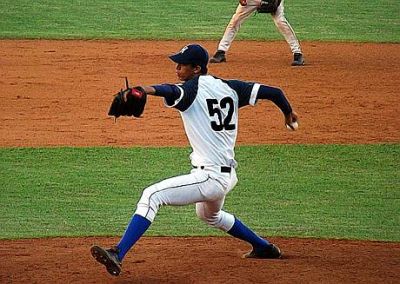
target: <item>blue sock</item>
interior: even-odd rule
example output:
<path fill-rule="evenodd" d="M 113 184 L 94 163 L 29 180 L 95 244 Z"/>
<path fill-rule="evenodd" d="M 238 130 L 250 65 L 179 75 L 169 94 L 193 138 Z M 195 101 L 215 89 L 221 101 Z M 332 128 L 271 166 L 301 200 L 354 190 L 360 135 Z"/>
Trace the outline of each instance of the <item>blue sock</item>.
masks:
<path fill-rule="evenodd" d="M 227 233 L 233 236 L 249 243 L 253 246 L 254 249 L 264 248 L 269 245 L 268 241 L 260 237 L 254 232 L 240 221 L 240 220 L 235 217 L 235 221 L 233 226 Z"/>
<path fill-rule="evenodd" d="M 131 247 L 135 244 L 151 225 L 151 222 L 147 219 L 139 215 L 135 214 L 132 218 L 125 232 L 118 245 L 117 246 L 119 249 L 118 257 L 121 262 L 128 251 L 129 251 Z"/>

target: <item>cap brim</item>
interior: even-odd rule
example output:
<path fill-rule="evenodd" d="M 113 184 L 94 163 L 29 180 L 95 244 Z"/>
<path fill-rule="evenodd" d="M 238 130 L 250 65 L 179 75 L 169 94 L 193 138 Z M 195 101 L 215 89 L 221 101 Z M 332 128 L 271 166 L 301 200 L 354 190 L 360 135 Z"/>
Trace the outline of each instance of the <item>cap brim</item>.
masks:
<path fill-rule="evenodd" d="M 186 57 L 185 59 L 182 53 L 178 53 L 170 56 L 168 57 L 174 62 L 180 64 L 189 64 L 189 61 L 188 63 Z"/>

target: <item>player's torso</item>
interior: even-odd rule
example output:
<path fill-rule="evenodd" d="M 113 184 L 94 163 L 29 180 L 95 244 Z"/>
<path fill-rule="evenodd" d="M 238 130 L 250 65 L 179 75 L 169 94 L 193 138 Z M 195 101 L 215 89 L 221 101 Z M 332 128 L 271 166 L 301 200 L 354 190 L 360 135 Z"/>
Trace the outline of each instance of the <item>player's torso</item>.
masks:
<path fill-rule="evenodd" d="M 191 158 L 194 165 L 220 165 L 235 166 L 234 155 L 234 148 L 237 136 L 238 122 L 238 97 L 235 91 L 221 80 L 208 75 L 199 77 L 196 97 L 192 104 L 186 111 L 181 113 L 187 135 L 193 150 Z"/>

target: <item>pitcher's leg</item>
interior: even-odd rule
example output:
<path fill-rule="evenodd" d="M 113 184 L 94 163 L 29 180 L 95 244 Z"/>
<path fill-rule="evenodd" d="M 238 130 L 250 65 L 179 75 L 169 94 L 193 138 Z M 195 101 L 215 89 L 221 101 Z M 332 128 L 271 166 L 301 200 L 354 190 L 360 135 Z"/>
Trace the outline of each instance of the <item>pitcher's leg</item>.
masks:
<path fill-rule="evenodd" d="M 221 199 L 221 200 L 209 202 L 202 202 L 196 204 L 196 212 L 198 217 L 210 226 L 218 228 L 222 230 L 235 237 L 250 243 L 254 247 L 261 248 L 267 246 L 268 242 L 257 235 L 242 223 L 241 221 L 231 214 L 221 210 L 225 199 Z"/>
<path fill-rule="evenodd" d="M 134 214 L 123 235 L 116 247 L 119 249 L 117 251 L 119 260 L 121 263 L 126 254 L 134 244 L 138 241 L 151 225 L 151 221 L 139 215 Z"/>
<path fill-rule="evenodd" d="M 210 226 L 218 228 L 226 232 L 230 230 L 234 224 L 235 218 L 233 215 L 222 210 L 224 203 L 226 194 L 227 194 L 234 188 L 238 181 L 236 172 L 234 168 L 232 168 L 231 173 L 227 176 L 213 177 L 217 179 L 224 177 L 220 181 L 215 184 L 215 186 L 220 188 L 223 193 L 220 198 L 209 200 L 202 202 L 196 203 L 196 213 L 199 218 Z"/>
<path fill-rule="evenodd" d="M 119 250 L 118 257 L 121 262 L 125 255 L 131 248 L 136 243 L 149 227 L 153 221 L 161 205 L 184 205 L 191 204 L 213 198 L 213 194 L 217 194 L 219 192 L 213 193 L 212 191 L 204 192 L 204 188 L 213 188 L 212 184 L 214 181 L 210 179 L 210 177 L 202 171 L 197 171 L 197 172 L 168 179 L 155 184 L 145 189 L 137 205 L 136 211 L 117 247 Z"/>
<path fill-rule="evenodd" d="M 198 217 L 210 226 L 221 229 L 234 237 L 247 242 L 252 245 L 252 251 L 243 256 L 247 258 L 281 258 L 281 253 L 278 247 L 270 243 L 256 234 L 256 233 L 231 214 L 221 210 L 225 199 L 220 199 L 222 200 L 202 202 L 196 204 L 196 212 Z"/>
<path fill-rule="evenodd" d="M 221 209 L 224 203 L 224 198 L 214 201 L 196 203 L 196 213 L 199 218 L 206 223 L 211 226 L 222 230 L 226 232 L 230 230 L 234 223 L 234 216 L 222 210 Z"/>
<path fill-rule="evenodd" d="M 269 243 L 266 239 L 264 239 L 259 236 L 253 231 L 239 220 L 239 219 L 235 217 L 234 224 L 230 230 L 227 233 L 235 237 L 247 242 L 252 245 L 252 251 L 244 255 L 245 258 L 261 258 L 272 259 L 281 257 L 281 252 L 279 248 L 273 244 Z"/>
<path fill-rule="evenodd" d="M 212 191 L 206 192 L 202 191 L 208 187 L 212 188 L 211 184 L 215 182 L 203 171 L 197 171 L 188 175 L 179 176 L 162 181 L 149 187 L 144 190 L 140 199 L 137 205 L 137 208 L 135 213 L 144 217 L 151 221 L 153 221 L 161 205 L 173 205 L 178 206 L 192 204 L 212 198 Z"/>

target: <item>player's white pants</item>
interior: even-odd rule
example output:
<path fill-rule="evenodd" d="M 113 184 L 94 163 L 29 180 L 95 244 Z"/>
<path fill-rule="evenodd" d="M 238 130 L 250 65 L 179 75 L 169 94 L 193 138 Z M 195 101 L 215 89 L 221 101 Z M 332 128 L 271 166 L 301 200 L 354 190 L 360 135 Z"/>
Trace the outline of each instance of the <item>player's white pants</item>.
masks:
<path fill-rule="evenodd" d="M 257 7 L 261 0 L 248 0 L 246 6 L 242 6 L 239 4 L 234 15 L 232 17 L 218 46 L 218 50 L 228 51 L 231 45 L 243 22 L 256 11 Z M 283 36 L 289 45 L 292 53 L 301 53 L 301 50 L 299 42 L 291 26 L 287 20 L 284 14 L 284 1 L 282 1 L 275 14 L 271 14 L 275 24 L 279 31 Z"/>
<path fill-rule="evenodd" d="M 193 169 L 190 174 L 175 177 L 164 180 L 145 189 L 137 205 L 136 214 L 144 217 L 152 222 L 154 219 L 161 205 L 172 205 L 176 206 L 192 204 L 196 204 L 196 212 L 198 217 L 209 225 L 220 229 L 224 231 L 229 231 L 232 227 L 234 223 L 234 216 L 222 210 L 226 194 L 236 185 L 237 181 L 236 171 L 233 167 L 231 173 L 221 173 L 220 167 L 210 167 L 212 168 L 198 169 Z"/>

